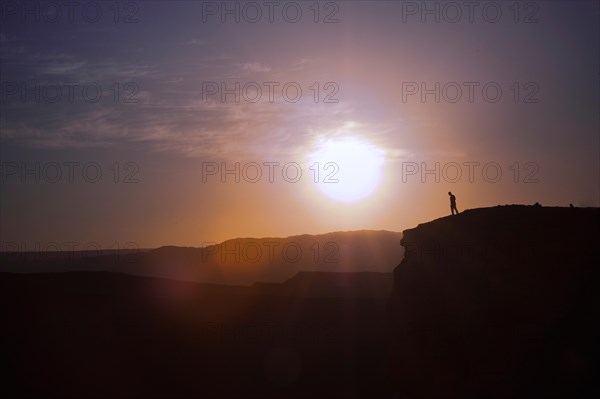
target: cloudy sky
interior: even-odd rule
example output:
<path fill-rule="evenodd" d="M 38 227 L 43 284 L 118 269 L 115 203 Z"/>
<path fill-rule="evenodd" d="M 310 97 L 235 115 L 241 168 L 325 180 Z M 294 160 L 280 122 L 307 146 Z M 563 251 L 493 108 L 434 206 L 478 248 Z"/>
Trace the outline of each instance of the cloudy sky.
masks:
<path fill-rule="evenodd" d="M 359 229 L 401 230 L 449 214 L 448 190 L 456 194 L 459 209 L 518 203 L 557 206 L 599 206 L 599 7 L 597 2 L 490 2 L 472 3 L 367 1 L 329 2 L 211 2 L 191 1 L 87 2 L 2 2 L 0 11 L 1 127 L 2 183 L 0 193 L 1 240 L 5 248 L 16 243 L 29 249 L 48 243 L 98 243 L 105 249 L 131 243 L 143 248 L 165 245 L 197 246 L 236 237 L 284 236 Z"/>

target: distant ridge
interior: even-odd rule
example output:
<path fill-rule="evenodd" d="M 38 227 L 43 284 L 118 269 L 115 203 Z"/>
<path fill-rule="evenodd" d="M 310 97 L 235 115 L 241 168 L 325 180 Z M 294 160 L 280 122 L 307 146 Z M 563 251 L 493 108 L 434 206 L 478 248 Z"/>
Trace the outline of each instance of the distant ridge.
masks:
<path fill-rule="evenodd" d="M 238 238 L 202 248 L 166 246 L 150 250 L 103 254 L 54 253 L 48 256 L 44 254 L 0 253 L 3 260 L 0 272 L 53 272 L 76 271 L 105 271 L 197 282 L 236 285 L 250 285 L 255 282 L 282 282 L 302 271 L 325 272 L 355 272 L 366 271 L 389 273 L 404 251 L 400 245 L 401 232 L 361 230 L 357 231 L 337 232 L 318 235 L 300 235 L 283 238 Z"/>

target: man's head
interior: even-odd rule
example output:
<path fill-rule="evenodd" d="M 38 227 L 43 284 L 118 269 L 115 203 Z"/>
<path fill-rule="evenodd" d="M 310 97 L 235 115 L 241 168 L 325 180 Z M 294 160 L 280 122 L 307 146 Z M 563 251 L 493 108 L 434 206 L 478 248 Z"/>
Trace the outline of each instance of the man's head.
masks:
<path fill-rule="evenodd" d="M 447 194 L 451 196 L 453 194 L 451 192 L 447 192 L 449 193 Z"/>

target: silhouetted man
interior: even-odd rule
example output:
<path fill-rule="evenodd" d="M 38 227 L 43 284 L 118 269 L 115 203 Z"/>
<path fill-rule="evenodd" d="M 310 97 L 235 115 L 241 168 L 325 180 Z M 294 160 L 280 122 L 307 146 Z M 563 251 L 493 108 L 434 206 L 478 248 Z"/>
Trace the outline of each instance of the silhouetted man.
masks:
<path fill-rule="evenodd" d="M 450 204 L 452 215 L 456 214 L 460 214 L 459 213 L 456 206 L 456 198 L 451 192 L 447 192 L 450 197 Z"/>

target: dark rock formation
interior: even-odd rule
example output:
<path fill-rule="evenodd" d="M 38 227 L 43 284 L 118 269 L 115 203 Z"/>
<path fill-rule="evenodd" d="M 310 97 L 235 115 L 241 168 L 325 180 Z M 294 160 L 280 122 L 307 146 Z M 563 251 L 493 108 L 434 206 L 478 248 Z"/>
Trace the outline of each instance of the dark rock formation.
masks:
<path fill-rule="evenodd" d="M 600 332 L 597 320 L 600 313 L 598 284 L 599 250 L 599 208 L 555 208 L 512 205 L 466 211 L 459 215 L 442 218 L 405 231 L 402 241 L 405 251 L 404 259 L 394 272 L 394 283 L 390 304 L 391 375 L 401 398 L 437 398 L 586 397 L 597 394 L 597 374 Z"/>
<path fill-rule="evenodd" d="M 252 289 L 261 294 L 284 296 L 323 298 L 339 298 L 343 297 L 348 298 L 380 298 L 384 299 L 389 297 L 393 282 L 391 273 L 364 272 L 350 273 L 316 272 L 299 272 L 293 277 L 287 280 L 283 284 L 271 283 L 257 283 L 253 284 Z"/>

